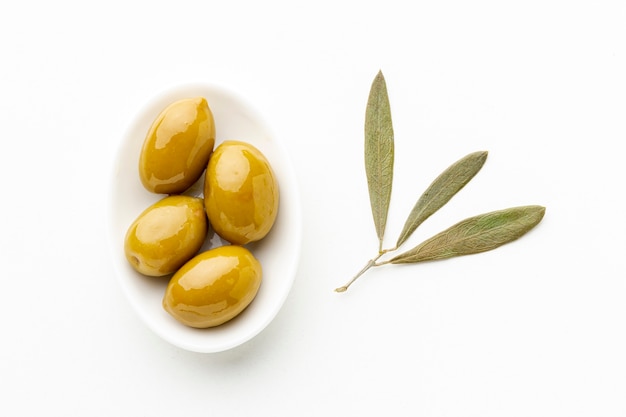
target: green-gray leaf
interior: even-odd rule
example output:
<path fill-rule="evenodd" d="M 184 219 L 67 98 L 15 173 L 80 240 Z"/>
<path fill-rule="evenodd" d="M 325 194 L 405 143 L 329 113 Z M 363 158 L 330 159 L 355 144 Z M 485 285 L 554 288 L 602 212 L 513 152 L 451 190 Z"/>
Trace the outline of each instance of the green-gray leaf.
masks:
<path fill-rule="evenodd" d="M 392 188 L 394 155 L 394 140 L 391 114 L 386 84 L 382 72 L 379 71 L 372 84 L 367 104 L 365 120 L 365 164 L 371 207 L 377 235 L 379 240 L 379 250 L 382 250 L 383 237 L 385 230 Z"/>
<path fill-rule="evenodd" d="M 545 207 L 532 205 L 516 207 L 475 216 L 462 221 L 425 241 L 414 248 L 385 262 L 394 264 L 419 262 L 443 259 L 457 256 L 473 254 L 491 250 L 517 239 L 529 231 L 541 221 L 545 213 Z"/>
<path fill-rule="evenodd" d="M 409 237 L 419 225 L 444 205 L 470 181 L 475 176 L 485 163 L 488 153 L 484 151 L 472 153 L 457 161 L 447 169 L 433 181 L 429 187 L 421 196 L 416 203 L 408 217 L 397 241 L 396 247 L 400 247 Z"/>

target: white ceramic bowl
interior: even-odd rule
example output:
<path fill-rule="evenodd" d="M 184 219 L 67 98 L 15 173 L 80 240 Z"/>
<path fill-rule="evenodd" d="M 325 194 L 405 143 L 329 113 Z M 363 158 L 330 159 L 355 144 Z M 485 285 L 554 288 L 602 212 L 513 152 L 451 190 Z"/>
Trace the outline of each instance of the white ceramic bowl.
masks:
<path fill-rule="evenodd" d="M 131 122 L 121 142 L 113 168 L 112 182 L 109 194 L 108 225 L 113 262 L 118 279 L 128 300 L 148 327 L 165 340 L 183 349 L 198 352 L 216 352 L 229 349 L 248 341 L 262 331 L 273 319 L 279 311 L 292 287 L 298 264 L 301 242 L 301 210 L 295 174 L 289 157 L 284 147 L 255 110 L 241 98 L 226 90 L 208 85 L 197 84 L 178 87 L 167 91 L 148 101 L 146 106 L 134 115 L 130 115 Z M 214 115 L 216 130 L 216 146 L 224 140 L 233 139 L 249 142 L 264 153 L 274 169 L 280 191 L 279 210 L 275 224 L 269 234 L 262 240 L 247 246 L 261 263 L 263 270 L 263 282 L 256 297 L 244 312 L 234 319 L 220 326 L 207 329 L 194 329 L 179 323 L 162 308 L 162 300 L 169 277 L 157 278 L 144 276 L 134 271 L 125 259 L 123 245 L 127 229 L 133 221 L 144 209 L 165 196 L 151 193 L 144 189 L 140 181 L 138 171 L 138 158 L 148 128 L 161 110 L 175 100 L 196 96 L 205 96 Z M 225 243 L 215 234 L 208 238 L 204 249 Z M 202 193 L 202 186 L 193 186 L 191 193 L 197 195 Z"/>

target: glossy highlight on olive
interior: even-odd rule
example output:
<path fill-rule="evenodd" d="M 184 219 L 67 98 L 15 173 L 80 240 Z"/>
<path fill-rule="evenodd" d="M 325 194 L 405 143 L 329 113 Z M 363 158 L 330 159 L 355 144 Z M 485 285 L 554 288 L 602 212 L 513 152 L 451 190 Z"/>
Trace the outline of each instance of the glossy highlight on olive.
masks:
<path fill-rule="evenodd" d="M 206 328 L 218 326 L 231 320 L 244 311 L 255 298 L 262 282 L 262 268 L 260 263 L 248 249 L 235 245 L 226 245 L 203 252 L 197 255 L 180 268 L 172 277 L 167 287 L 162 303 L 165 310 L 178 321 L 188 326 L 196 328 Z"/>
<path fill-rule="evenodd" d="M 150 192 L 166 194 L 173 194 L 182 193 L 200 178 L 205 169 L 215 144 L 215 125 L 213 116 L 207 101 L 204 97 L 195 97 L 175 101 L 165 108 L 154 120 L 144 140 L 139 160 L 139 173 L 142 184 Z"/>
<path fill-rule="evenodd" d="M 148 276 L 163 276 L 173 273 L 197 253 L 202 246 L 207 236 L 208 230 L 208 224 L 202 198 L 186 196 L 169 196 L 160 200 L 149 207 L 140 214 L 127 230 L 124 243 L 124 251 L 127 260 L 136 271 Z"/>
<path fill-rule="evenodd" d="M 216 233 L 224 239 L 234 244 L 242 245 L 262 239 L 270 232 L 276 220 L 279 204 L 279 193 L 278 184 L 269 161 L 260 150 L 246 142 L 232 140 L 228 140 L 221 143 L 215 150 L 209 161 L 205 176 L 204 199 L 207 216 Z"/>

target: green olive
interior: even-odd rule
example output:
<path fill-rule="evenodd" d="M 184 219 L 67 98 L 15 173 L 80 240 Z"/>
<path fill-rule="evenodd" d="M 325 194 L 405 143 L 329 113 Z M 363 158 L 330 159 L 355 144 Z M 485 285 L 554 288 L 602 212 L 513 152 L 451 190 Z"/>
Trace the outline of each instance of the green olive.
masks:
<path fill-rule="evenodd" d="M 196 97 L 176 101 L 165 108 L 157 117 L 152 124 L 144 140 L 139 160 L 139 173 L 142 184 L 149 192 L 168 194 L 182 193 L 200 178 L 206 167 L 215 143 L 215 126 L 213 116 L 206 99 L 202 97 Z"/>
<path fill-rule="evenodd" d="M 227 245 L 211 249 L 197 255 L 180 268 L 171 278 L 166 290 L 162 303 L 165 310 L 178 321 L 188 326 L 198 328 L 205 328 L 217 326 L 231 320 L 242 312 L 253 300 L 256 296 L 262 280 L 262 269 L 260 263 L 249 250 L 243 247 L 234 245 Z"/>
<path fill-rule="evenodd" d="M 202 198 L 175 195 L 166 197 L 155 203 L 142 212 L 130 226 L 125 237 L 124 249 L 126 258 L 135 270 L 147 276 L 163 276 L 173 273 L 198 252 L 207 237 L 208 225 Z"/>
<path fill-rule="evenodd" d="M 204 199 L 205 207 L 210 223 L 217 234 L 230 243 L 242 245 L 259 240 L 267 235 L 275 222 L 278 210 L 279 198 L 278 185 L 270 163 L 261 151 L 248 143 L 230 140 L 222 143 L 216 148 L 209 161 L 205 176 L 204 191 Z"/>

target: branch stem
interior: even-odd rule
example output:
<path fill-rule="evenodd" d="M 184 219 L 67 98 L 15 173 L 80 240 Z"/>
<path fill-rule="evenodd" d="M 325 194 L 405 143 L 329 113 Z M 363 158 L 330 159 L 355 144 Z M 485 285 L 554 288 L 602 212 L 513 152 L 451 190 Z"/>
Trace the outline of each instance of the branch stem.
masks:
<path fill-rule="evenodd" d="M 374 258 L 369 260 L 365 265 L 348 283 L 343 286 L 339 287 L 334 290 L 337 292 L 344 292 L 348 289 L 351 284 L 372 267 L 378 266 L 380 265 L 376 262 L 386 251 L 382 251 Z"/>
<path fill-rule="evenodd" d="M 398 248 L 398 246 L 397 246 L 390 248 L 386 249 L 382 249 L 379 251 L 379 255 L 376 259 L 376 260 L 380 258 L 383 255 L 390 252 L 396 251 Z"/>

